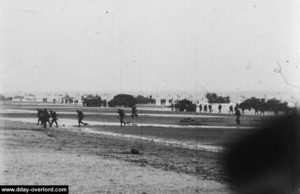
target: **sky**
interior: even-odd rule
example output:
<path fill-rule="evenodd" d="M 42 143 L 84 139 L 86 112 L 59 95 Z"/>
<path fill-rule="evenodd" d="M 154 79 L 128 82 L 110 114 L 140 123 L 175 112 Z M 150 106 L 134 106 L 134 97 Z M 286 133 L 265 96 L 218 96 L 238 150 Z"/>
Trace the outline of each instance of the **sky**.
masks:
<path fill-rule="evenodd" d="M 116 92 L 135 91 L 197 91 L 204 88 L 210 91 L 228 90 L 237 91 L 275 91 L 300 92 L 300 37 L 300 1 L 294 0 L 229 0 L 223 1 L 215 0 L 61 0 L 0 0 L 0 92 L 23 91 L 27 92 L 36 91 L 112 91 Z"/>

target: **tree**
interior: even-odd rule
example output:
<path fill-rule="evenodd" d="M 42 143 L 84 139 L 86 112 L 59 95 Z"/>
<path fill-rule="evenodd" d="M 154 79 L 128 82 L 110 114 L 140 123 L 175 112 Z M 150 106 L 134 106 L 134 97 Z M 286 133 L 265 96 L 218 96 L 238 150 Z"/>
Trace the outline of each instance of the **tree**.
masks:
<path fill-rule="evenodd" d="M 207 98 L 209 103 L 230 103 L 230 97 L 228 96 L 225 97 L 219 96 L 215 93 L 208 93 L 206 94 L 206 98 Z"/>
<path fill-rule="evenodd" d="M 175 108 L 179 110 L 180 111 L 195 112 L 196 112 L 196 109 L 197 105 L 186 99 L 184 99 L 179 101 L 175 104 Z"/>
<path fill-rule="evenodd" d="M 267 101 L 264 99 L 260 99 L 253 97 L 250 98 L 243 101 L 243 102 L 239 104 L 239 108 L 243 109 L 242 110 L 242 111 L 246 109 L 251 110 L 251 109 L 269 111 L 283 111 L 287 109 L 287 102 L 281 102 L 281 101 L 274 98 L 270 99 Z"/>
<path fill-rule="evenodd" d="M 289 104 L 286 102 L 281 102 L 281 101 L 274 98 L 271 98 L 273 99 L 269 99 L 266 103 L 266 106 L 267 110 L 272 111 L 285 111 L 288 107 L 287 105 Z"/>
<path fill-rule="evenodd" d="M 137 99 L 137 104 L 155 104 L 155 99 L 152 99 L 151 95 L 150 97 L 145 97 L 141 95 L 138 95 L 136 99 Z"/>
<path fill-rule="evenodd" d="M 108 102 L 109 107 L 122 106 L 127 107 L 131 107 L 137 104 L 137 99 L 132 96 L 133 95 L 124 94 L 120 94 L 115 96 L 114 95 L 113 99 Z"/>
<path fill-rule="evenodd" d="M 101 107 L 102 104 L 101 97 L 97 95 L 96 96 L 90 95 L 86 96 L 88 97 L 83 98 L 83 106 L 92 107 Z"/>
<path fill-rule="evenodd" d="M 12 97 L 7 97 L 3 95 L 0 95 L 0 101 L 12 101 Z"/>

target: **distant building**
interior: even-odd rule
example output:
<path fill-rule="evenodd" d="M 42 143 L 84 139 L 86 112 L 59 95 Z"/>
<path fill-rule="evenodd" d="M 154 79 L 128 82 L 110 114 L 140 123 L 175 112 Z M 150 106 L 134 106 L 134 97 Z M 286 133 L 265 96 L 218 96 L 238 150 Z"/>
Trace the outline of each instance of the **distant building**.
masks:
<path fill-rule="evenodd" d="M 24 100 L 26 102 L 36 102 L 36 96 L 32 94 L 28 94 L 30 95 L 25 95 Z"/>
<path fill-rule="evenodd" d="M 24 100 L 24 96 L 20 96 L 18 95 L 19 96 L 14 96 L 12 100 L 14 102 L 22 102 Z"/>

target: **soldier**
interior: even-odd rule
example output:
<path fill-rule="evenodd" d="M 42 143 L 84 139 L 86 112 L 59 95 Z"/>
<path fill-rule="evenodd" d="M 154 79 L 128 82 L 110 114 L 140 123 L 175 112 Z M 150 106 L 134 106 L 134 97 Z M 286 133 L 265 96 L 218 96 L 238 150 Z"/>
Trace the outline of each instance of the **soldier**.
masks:
<path fill-rule="evenodd" d="M 275 106 L 274 111 L 274 115 L 276 115 L 277 117 L 278 113 L 278 110 Z"/>
<path fill-rule="evenodd" d="M 199 107 L 199 111 L 201 114 L 202 110 L 202 104 L 200 104 Z"/>
<path fill-rule="evenodd" d="M 240 126 L 240 118 L 241 114 L 239 109 L 237 108 L 236 108 L 235 112 L 236 118 L 236 120 L 237 128 L 241 127 Z"/>
<path fill-rule="evenodd" d="M 124 120 L 125 114 L 123 109 L 118 109 L 119 119 L 120 117 L 120 123 L 122 127 L 124 123 L 124 127 L 126 124 Z"/>
<path fill-rule="evenodd" d="M 235 112 L 236 112 L 239 107 L 239 104 L 237 102 L 234 108 Z"/>
<path fill-rule="evenodd" d="M 263 107 L 260 107 L 259 110 L 260 111 L 260 115 L 264 115 L 264 111 L 265 112 Z"/>
<path fill-rule="evenodd" d="M 77 109 L 78 123 L 79 128 L 81 123 L 82 124 L 84 125 L 84 126 L 88 124 L 83 122 L 82 121 L 84 117 L 84 115 L 82 111 L 78 110 Z"/>
<path fill-rule="evenodd" d="M 42 118 L 44 127 L 45 129 L 47 126 L 46 122 L 47 123 L 48 122 L 50 126 L 50 119 L 49 121 L 50 117 L 50 116 L 46 108 L 44 108 L 43 113 L 43 118 L 42 116 L 43 120 Z"/>
<path fill-rule="evenodd" d="M 219 103 L 218 110 L 219 108 L 219 113 L 221 113 L 222 107 L 221 103 L 220 105 Z"/>
<path fill-rule="evenodd" d="M 137 118 L 138 118 L 137 109 L 135 105 L 132 106 L 132 111 L 131 116 L 133 120 L 135 116 Z"/>
<path fill-rule="evenodd" d="M 42 121 L 43 117 L 42 119 L 43 115 L 43 111 L 41 109 L 37 109 L 37 114 L 38 120 L 37 125 L 42 124 L 44 123 Z"/>
<path fill-rule="evenodd" d="M 289 115 L 289 111 L 288 107 L 285 107 L 284 111 L 285 115 Z"/>
<path fill-rule="evenodd" d="M 207 112 L 207 105 L 204 105 L 204 112 Z"/>
<path fill-rule="evenodd" d="M 210 103 L 208 107 L 209 109 L 210 114 L 212 111 L 213 113 L 212 106 Z"/>
<path fill-rule="evenodd" d="M 229 110 L 229 114 L 231 114 L 232 113 L 233 115 L 233 107 L 234 106 L 230 105 Z"/>
<path fill-rule="evenodd" d="M 245 108 L 243 108 L 245 107 L 241 108 L 242 112 L 242 114 L 244 114 Z"/>
<path fill-rule="evenodd" d="M 255 107 L 255 115 L 258 114 L 259 114 L 259 108 L 257 107 Z"/>
<path fill-rule="evenodd" d="M 174 111 L 174 104 L 172 102 L 171 107 L 171 111 Z"/>
<path fill-rule="evenodd" d="M 57 115 L 56 112 L 51 110 L 50 113 L 50 114 L 52 118 L 52 122 L 51 120 L 50 126 L 50 128 L 55 121 L 56 127 L 58 127 L 57 119 Z"/>

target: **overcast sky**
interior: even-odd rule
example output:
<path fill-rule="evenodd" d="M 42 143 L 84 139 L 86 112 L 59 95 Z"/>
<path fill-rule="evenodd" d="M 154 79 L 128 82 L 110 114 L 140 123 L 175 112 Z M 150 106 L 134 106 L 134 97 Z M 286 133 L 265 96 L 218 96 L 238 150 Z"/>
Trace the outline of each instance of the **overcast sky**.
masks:
<path fill-rule="evenodd" d="M 220 90 L 297 91 L 296 87 L 300 87 L 300 27 L 300 1 L 296 0 L 225 0 L 74 0 L 0 0 L 0 61 L 1 67 L 0 90 L 5 91 L 82 91 L 86 90 L 123 92 L 135 90 L 146 91 L 191 91 L 203 88 L 216 91 Z M 281 74 L 273 70 L 278 68 L 277 61 L 281 66 Z M 294 89 L 288 83 L 294 85 Z"/>

